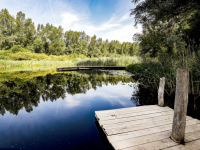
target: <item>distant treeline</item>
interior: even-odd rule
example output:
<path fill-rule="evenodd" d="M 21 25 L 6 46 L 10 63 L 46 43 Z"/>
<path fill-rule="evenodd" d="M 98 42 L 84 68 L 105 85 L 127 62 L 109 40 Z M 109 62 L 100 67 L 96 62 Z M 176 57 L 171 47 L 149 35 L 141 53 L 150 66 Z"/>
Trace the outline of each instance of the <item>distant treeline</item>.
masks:
<path fill-rule="evenodd" d="M 2 9 L 0 12 L 0 50 L 8 50 L 12 48 L 17 51 L 21 47 L 36 53 L 44 53 L 50 55 L 63 55 L 76 54 L 80 55 L 82 54 L 88 57 L 110 56 L 123 55 L 127 55 L 131 56 L 139 54 L 139 44 L 135 42 L 131 43 L 129 42 L 125 42 L 121 43 L 116 40 L 112 40 L 110 43 L 108 40 L 104 41 L 100 38 L 97 38 L 95 34 L 92 38 L 84 32 L 79 32 L 70 30 L 65 32 L 61 26 L 56 27 L 48 23 L 45 25 L 39 23 L 36 29 L 34 22 L 30 18 L 26 18 L 24 13 L 20 12 L 17 13 L 16 17 L 10 15 L 7 9 Z"/>

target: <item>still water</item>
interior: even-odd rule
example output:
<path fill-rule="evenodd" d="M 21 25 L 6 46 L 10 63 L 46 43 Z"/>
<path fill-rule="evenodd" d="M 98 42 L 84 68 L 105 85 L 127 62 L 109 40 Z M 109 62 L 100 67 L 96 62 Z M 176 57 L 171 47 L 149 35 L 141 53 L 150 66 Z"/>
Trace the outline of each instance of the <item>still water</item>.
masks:
<path fill-rule="evenodd" d="M 98 126 L 95 122 L 95 111 L 131 107 L 138 105 L 135 96 L 133 102 L 133 94 L 137 92 L 137 83 L 133 81 L 131 75 L 124 71 L 111 71 L 67 72 L 58 73 L 54 71 L 48 71 L 20 72 L 0 73 L 0 149 L 38 149 L 48 150 L 52 149 L 85 150 L 83 149 L 94 150 L 102 150 L 111 148 L 100 131 Z"/>

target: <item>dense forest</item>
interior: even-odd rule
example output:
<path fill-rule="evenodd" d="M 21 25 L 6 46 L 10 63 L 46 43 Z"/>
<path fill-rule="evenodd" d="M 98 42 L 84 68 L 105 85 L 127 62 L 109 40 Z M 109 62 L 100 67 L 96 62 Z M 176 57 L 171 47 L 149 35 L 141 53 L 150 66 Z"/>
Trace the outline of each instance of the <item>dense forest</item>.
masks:
<path fill-rule="evenodd" d="M 141 92 L 146 93 L 152 93 L 152 95 L 157 95 L 159 83 L 161 77 L 165 77 L 166 80 L 165 85 L 165 97 L 170 97 L 173 105 L 176 88 L 176 72 L 177 68 L 189 68 L 190 72 L 189 83 L 189 103 L 192 103 L 189 110 L 200 112 L 200 102 L 199 104 L 200 96 L 200 27 L 200 0 L 132 0 L 132 2 L 136 7 L 131 10 L 131 16 L 134 16 L 135 21 L 135 25 L 141 24 L 143 28 L 143 32 L 140 34 L 135 34 L 134 37 L 140 44 L 140 48 L 139 53 L 144 56 L 145 59 L 140 63 L 134 64 L 129 65 L 126 69 L 129 71 L 134 73 L 134 78 L 140 83 L 139 87 Z M 145 92 L 141 89 L 147 89 Z"/>
<path fill-rule="evenodd" d="M 139 51 L 139 44 L 136 42 L 131 43 L 129 42 L 125 42 L 121 43 L 117 40 L 113 40 L 109 42 L 108 40 L 104 41 L 100 38 L 95 35 L 91 37 L 84 32 L 73 31 L 71 30 L 64 32 L 63 26 L 56 27 L 51 24 L 47 23 L 46 25 L 40 24 L 39 23 L 36 29 L 34 22 L 30 18 L 26 18 L 25 14 L 21 12 L 21 11 L 17 13 L 16 17 L 12 16 L 7 9 L 2 9 L 0 12 L 0 50 L 12 50 L 12 52 L 23 51 L 29 50 L 35 53 L 43 53 L 49 55 L 67 55 L 71 54 L 84 55 L 88 57 L 112 56 L 123 55 L 130 56 L 137 55 Z"/>
<path fill-rule="evenodd" d="M 148 54 L 152 57 L 157 57 L 163 59 L 163 57 L 168 58 L 168 56 L 173 57 L 177 57 L 181 55 L 188 55 L 188 51 L 196 52 L 199 50 L 200 38 L 200 1 L 198 0 L 131 0 L 137 6 L 131 10 L 131 16 L 134 16 L 135 20 L 135 25 L 142 24 L 143 28 L 143 33 L 134 35 L 135 40 L 140 41 L 140 50 L 141 54 Z"/>

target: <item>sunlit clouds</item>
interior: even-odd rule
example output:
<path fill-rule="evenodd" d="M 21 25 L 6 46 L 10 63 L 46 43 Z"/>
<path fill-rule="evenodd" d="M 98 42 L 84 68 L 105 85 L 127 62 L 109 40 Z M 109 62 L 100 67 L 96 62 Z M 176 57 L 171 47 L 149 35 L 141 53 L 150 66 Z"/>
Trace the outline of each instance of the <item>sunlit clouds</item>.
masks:
<path fill-rule="evenodd" d="M 7 8 L 11 15 L 16 15 L 17 12 L 21 11 L 27 15 L 27 17 L 32 18 L 35 23 L 35 26 L 40 23 L 43 24 L 49 23 L 57 26 L 61 25 L 64 29 L 64 31 L 72 30 L 77 31 L 84 31 L 90 36 L 97 35 L 95 36 L 100 37 L 104 40 L 108 39 L 109 41 L 113 40 L 117 40 L 121 42 L 132 42 L 132 36 L 136 33 L 141 32 L 142 28 L 139 25 L 138 28 L 133 27 L 134 21 L 133 17 L 130 17 L 130 9 L 135 8 L 131 0 L 127 1 L 123 0 L 106 0 L 108 1 L 102 0 L 47 0 L 1 0 L 0 5 L 0 9 Z"/>

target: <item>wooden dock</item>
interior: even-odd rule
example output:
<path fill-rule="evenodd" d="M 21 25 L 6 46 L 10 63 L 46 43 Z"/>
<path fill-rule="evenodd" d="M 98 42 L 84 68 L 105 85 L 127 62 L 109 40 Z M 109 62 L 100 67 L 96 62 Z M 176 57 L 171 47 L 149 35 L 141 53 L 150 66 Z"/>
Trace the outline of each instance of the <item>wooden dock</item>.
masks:
<path fill-rule="evenodd" d="M 174 114 L 174 110 L 168 107 L 160 107 L 156 105 L 150 105 L 148 106 L 143 106 L 127 108 L 110 110 L 99 111 L 95 111 L 95 115 L 96 119 L 106 135 L 109 142 L 113 147 L 114 149 L 119 150 L 156 150 L 160 149 L 173 150 L 200 150 L 200 121 L 191 117 L 187 116 L 186 119 L 185 142 L 185 145 L 179 144 L 170 139 Z"/>
<path fill-rule="evenodd" d="M 77 67 L 57 67 L 57 71 L 70 71 L 85 70 L 94 70 L 98 69 L 111 70 L 125 70 L 126 68 L 126 66 L 79 66 Z"/>

